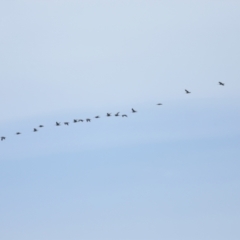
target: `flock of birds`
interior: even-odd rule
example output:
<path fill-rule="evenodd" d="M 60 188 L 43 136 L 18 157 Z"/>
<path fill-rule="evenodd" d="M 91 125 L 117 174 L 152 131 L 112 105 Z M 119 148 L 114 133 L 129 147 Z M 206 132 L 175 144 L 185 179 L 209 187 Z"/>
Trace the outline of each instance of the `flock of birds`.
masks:
<path fill-rule="evenodd" d="M 129 116 L 126 114 L 124 114 L 120 115 L 120 112 L 116 112 L 118 113 L 114 114 L 115 117 L 120 117 L 118 116 L 127 117 Z M 74 118 L 73 123 L 81 122 L 84 122 L 84 120 L 82 119 L 75 119 Z M 56 121 L 55 126 L 61 126 L 61 123 Z M 1 141 L 7 140 L 6 139 L 6 138 L 7 137 L 3 136 L 1 137 Z M 137 113 L 137 111 L 136 110 L 132 108 L 132 110 L 131 108 L 132 113 Z M 107 113 L 106 115 L 107 117 L 111 117 L 112 115 L 111 113 Z M 91 122 L 91 120 L 92 119 L 88 118 L 87 117 L 86 122 Z M 190 94 L 191 92 L 185 89 L 186 94 Z M 35 128 L 34 127 L 33 132 L 37 132 L 38 130 L 39 129 Z M 225 84 L 221 82 L 219 82 L 219 85 L 224 86 Z M 69 122 L 64 122 L 64 125 L 69 125 Z M 39 125 L 39 128 L 43 128 L 45 126 L 43 125 Z M 21 133 L 22 132 L 17 132 L 16 135 L 20 135 Z M 95 116 L 96 119 L 100 118 L 100 116 Z M 159 106 L 163 104 L 161 103 L 156 104 Z"/>

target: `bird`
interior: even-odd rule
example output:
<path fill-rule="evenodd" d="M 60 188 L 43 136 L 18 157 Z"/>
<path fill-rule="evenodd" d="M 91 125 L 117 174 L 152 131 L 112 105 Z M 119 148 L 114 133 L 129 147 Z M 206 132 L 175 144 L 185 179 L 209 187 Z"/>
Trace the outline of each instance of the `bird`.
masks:
<path fill-rule="evenodd" d="M 219 82 L 219 86 L 220 85 L 224 86 L 225 84 L 221 82 Z"/>
<path fill-rule="evenodd" d="M 186 94 L 190 94 L 192 92 L 189 92 L 189 91 L 185 89 Z"/>
<path fill-rule="evenodd" d="M 132 108 L 132 113 L 136 113 L 137 111 Z"/>
<path fill-rule="evenodd" d="M 39 125 L 40 128 L 45 127 L 43 125 Z"/>
<path fill-rule="evenodd" d="M 17 131 L 16 135 L 20 135 L 22 133 L 18 132 Z"/>
<path fill-rule="evenodd" d="M 86 119 L 87 122 L 91 122 L 91 119 L 87 118 L 89 119 Z"/>
<path fill-rule="evenodd" d="M 5 137 L 1 137 L 1 141 L 5 140 L 7 138 Z"/>
<path fill-rule="evenodd" d="M 79 121 L 75 119 L 74 118 L 73 122 L 76 123 Z"/>
<path fill-rule="evenodd" d="M 123 115 L 121 116 L 123 117 L 129 117 L 125 114 Z"/>
<path fill-rule="evenodd" d="M 162 103 L 158 103 L 157 105 L 162 105 Z"/>
<path fill-rule="evenodd" d="M 120 116 L 119 115 L 119 112 L 115 114 L 116 117 Z"/>
<path fill-rule="evenodd" d="M 111 113 L 107 113 L 107 117 L 110 117 L 111 115 Z"/>
<path fill-rule="evenodd" d="M 100 118 L 100 116 L 96 116 L 95 118 Z"/>
<path fill-rule="evenodd" d="M 33 131 L 36 132 L 38 131 L 35 127 Z"/>
<path fill-rule="evenodd" d="M 69 122 L 64 122 L 64 125 L 69 125 Z"/>
<path fill-rule="evenodd" d="M 79 118 L 78 122 L 84 122 L 84 120 L 80 119 Z"/>
<path fill-rule="evenodd" d="M 56 122 L 56 126 L 60 126 L 60 122 Z"/>

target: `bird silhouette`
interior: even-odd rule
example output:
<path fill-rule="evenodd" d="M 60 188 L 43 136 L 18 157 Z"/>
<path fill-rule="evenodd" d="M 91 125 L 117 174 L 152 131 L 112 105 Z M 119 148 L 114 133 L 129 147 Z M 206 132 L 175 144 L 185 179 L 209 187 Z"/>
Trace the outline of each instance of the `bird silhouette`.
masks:
<path fill-rule="evenodd" d="M 189 92 L 189 91 L 185 89 L 186 94 L 190 94 L 192 92 Z"/>
<path fill-rule="evenodd" d="M 5 140 L 7 138 L 5 137 L 1 137 L 1 141 Z"/>
<path fill-rule="evenodd" d="M 65 123 L 63 124 L 68 126 L 69 124 L 69 122 L 63 122 Z"/>
<path fill-rule="evenodd" d="M 45 127 L 43 125 L 39 125 L 40 128 Z"/>
<path fill-rule="evenodd" d="M 132 108 L 132 113 L 136 113 L 137 111 Z"/>
<path fill-rule="evenodd" d="M 156 104 L 159 105 L 159 106 L 163 104 L 161 103 Z"/>
<path fill-rule="evenodd" d="M 95 118 L 100 118 L 100 116 L 96 116 Z"/>
<path fill-rule="evenodd" d="M 20 135 L 22 133 L 18 132 L 17 131 L 16 135 Z"/>
<path fill-rule="evenodd" d="M 56 122 L 56 126 L 60 126 L 60 122 Z"/>
<path fill-rule="evenodd" d="M 120 116 L 119 115 L 119 112 L 115 114 L 116 117 Z"/>
<path fill-rule="evenodd" d="M 75 119 L 74 118 L 73 122 L 76 123 L 79 121 Z"/>
<path fill-rule="evenodd" d="M 221 82 L 219 82 L 219 86 L 220 85 L 224 86 L 225 84 Z"/>
<path fill-rule="evenodd" d="M 110 117 L 111 115 L 111 113 L 107 113 L 107 117 Z"/>
<path fill-rule="evenodd" d="M 89 119 L 86 119 L 87 122 L 91 122 L 91 119 L 87 118 Z"/>
<path fill-rule="evenodd" d="M 84 120 L 80 119 L 79 118 L 78 122 L 84 122 Z"/>
<path fill-rule="evenodd" d="M 123 117 L 129 117 L 125 114 L 123 115 L 121 116 Z"/>
<path fill-rule="evenodd" d="M 36 132 L 38 131 L 35 127 L 33 131 Z"/>

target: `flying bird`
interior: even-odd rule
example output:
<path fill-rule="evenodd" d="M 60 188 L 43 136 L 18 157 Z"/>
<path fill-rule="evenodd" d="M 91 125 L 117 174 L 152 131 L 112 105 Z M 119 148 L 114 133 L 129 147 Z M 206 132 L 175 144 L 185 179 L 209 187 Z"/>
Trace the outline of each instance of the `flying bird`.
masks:
<path fill-rule="evenodd" d="M 111 115 L 111 113 L 107 113 L 107 117 L 110 117 Z"/>
<path fill-rule="evenodd" d="M 56 126 L 60 126 L 60 122 L 56 122 Z"/>
<path fill-rule="evenodd" d="M 120 116 L 119 115 L 119 112 L 115 114 L 116 117 Z"/>
<path fill-rule="evenodd" d="M 22 133 L 18 132 L 17 131 L 16 135 L 20 135 Z"/>
<path fill-rule="evenodd" d="M 224 86 L 225 84 L 221 82 L 219 82 L 219 86 L 220 85 Z"/>
<path fill-rule="evenodd" d="M 132 113 L 136 113 L 137 111 L 132 108 Z"/>
<path fill-rule="evenodd" d="M 75 119 L 74 118 L 73 122 L 76 123 L 79 121 Z"/>
<path fill-rule="evenodd" d="M 156 104 L 159 105 L 159 106 L 163 104 L 161 103 Z"/>
<path fill-rule="evenodd" d="M 100 118 L 100 116 L 96 116 L 95 118 Z"/>
<path fill-rule="evenodd" d="M 192 92 L 189 92 L 189 91 L 185 89 L 186 94 L 190 94 Z"/>
<path fill-rule="evenodd" d="M 91 122 L 91 119 L 87 118 L 89 119 L 86 119 L 87 122 Z"/>
<path fill-rule="evenodd" d="M 1 137 L 1 141 L 5 140 L 7 138 L 5 137 Z"/>
<path fill-rule="evenodd" d="M 64 122 L 64 125 L 69 125 L 69 122 Z"/>
<path fill-rule="evenodd" d="M 84 122 L 84 120 L 80 119 L 79 118 L 78 122 Z"/>
<path fill-rule="evenodd" d="M 38 131 L 35 127 L 33 131 L 36 132 Z"/>
<path fill-rule="evenodd" d="M 121 116 L 123 117 L 129 117 L 125 114 L 123 115 Z"/>
<path fill-rule="evenodd" d="M 39 125 L 40 128 L 45 127 L 43 125 Z"/>

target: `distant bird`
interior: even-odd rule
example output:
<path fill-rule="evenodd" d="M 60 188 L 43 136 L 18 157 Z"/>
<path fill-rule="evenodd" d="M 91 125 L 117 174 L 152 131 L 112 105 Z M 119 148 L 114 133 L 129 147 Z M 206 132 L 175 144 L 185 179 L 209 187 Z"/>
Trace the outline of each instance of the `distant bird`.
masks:
<path fill-rule="evenodd" d="M 17 131 L 16 135 L 20 135 L 22 133 L 18 132 Z"/>
<path fill-rule="evenodd" d="M 79 118 L 78 122 L 84 122 L 84 120 L 80 119 Z"/>
<path fill-rule="evenodd" d="M 186 94 L 190 94 L 192 92 L 189 92 L 189 91 L 185 89 Z"/>
<path fill-rule="evenodd" d="M 219 82 L 219 86 L 220 85 L 224 86 L 225 84 L 221 82 Z"/>
<path fill-rule="evenodd" d="M 36 132 L 38 131 L 35 127 L 33 131 Z"/>
<path fill-rule="evenodd" d="M 43 125 L 39 125 L 40 128 L 45 127 Z"/>
<path fill-rule="evenodd" d="M 120 116 L 119 115 L 119 112 L 115 114 L 116 117 Z"/>
<path fill-rule="evenodd" d="M 129 117 L 125 114 L 123 115 L 121 116 L 123 117 Z"/>
<path fill-rule="evenodd" d="M 136 113 L 137 111 L 132 108 L 132 113 Z"/>
<path fill-rule="evenodd" d="M 69 122 L 64 122 L 64 125 L 69 125 Z"/>
<path fill-rule="evenodd" d="M 96 116 L 95 118 L 100 118 L 100 116 Z"/>
<path fill-rule="evenodd" d="M 60 126 L 60 122 L 56 122 L 56 126 Z"/>
<path fill-rule="evenodd" d="M 157 105 L 162 105 L 162 103 L 158 103 Z"/>
<path fill-rule="evenodd" d="M 111 113 L 107 113 L 107 117 L 110 117 L 111 115 Z"/>
<path fill-rule="evenodd" d="M 91 122 L 91 119 L 87 118 L 89 119 L 86 119 L 87 122 Z"/>
<path fill-rule="evenodd" d="M 76 123 L 79 121 L 75 119 L 74 118 L 73 122 Z"/>
<path fill-rule="evenodd" d="M 7 138 L 5 137 L 1 137 L 1 141 L 5 140 Z"/>

